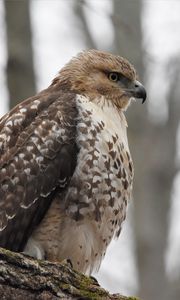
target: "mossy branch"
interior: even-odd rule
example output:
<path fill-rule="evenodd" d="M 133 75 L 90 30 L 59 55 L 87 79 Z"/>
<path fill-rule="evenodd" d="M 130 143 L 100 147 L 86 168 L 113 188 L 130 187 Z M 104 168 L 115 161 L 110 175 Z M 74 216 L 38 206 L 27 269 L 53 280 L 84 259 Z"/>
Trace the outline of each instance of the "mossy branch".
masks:
<path fill-rule="evenodd" d="M 110 295 L 107 291 L 100 287 L 98 283 L 95 279 L 86 276 L 73 270 L 68 262 L 60 263 L 52 263 L 48 261 L 40 261 L 19 253 L 15 253 L 5 249 L 0 248 L 0 299 L 5 300 L 54 300 L 61 299 L 68 300 L 70 299 L 87 300 L 91 299 L 96 300 L 132 300 L 136 298 L 129 298 L 118 294 Z"/>

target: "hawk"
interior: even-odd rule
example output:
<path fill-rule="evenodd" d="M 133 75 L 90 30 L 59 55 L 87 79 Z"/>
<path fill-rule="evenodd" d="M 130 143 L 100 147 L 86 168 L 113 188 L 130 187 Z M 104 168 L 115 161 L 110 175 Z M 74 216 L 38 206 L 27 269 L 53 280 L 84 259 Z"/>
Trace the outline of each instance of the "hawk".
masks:
<path fill-rule="evenodd" d="M 89 274 L 98 269 L 112 238 L 119 236 L 122 223 L 125 219 L 127 204 L 131 197 L 133 177 L 133 165 L 129 149 L 126 131 L 127 125 L 124 113 L 133 98 L 146 100 L 146 91 L 142 84 L 138 81 L 135 69 L 125 58 L 96 50 L 89 50 L 79 54 L 64 66 L 48 88 L 20 103 L 0 120 L 0 246 L 16 252 L 24 252 L 39 259 L 47 259 L 51 261 L 61 261 L 65 259 L 70 259 L 74 268 L 81 272 Z"/>

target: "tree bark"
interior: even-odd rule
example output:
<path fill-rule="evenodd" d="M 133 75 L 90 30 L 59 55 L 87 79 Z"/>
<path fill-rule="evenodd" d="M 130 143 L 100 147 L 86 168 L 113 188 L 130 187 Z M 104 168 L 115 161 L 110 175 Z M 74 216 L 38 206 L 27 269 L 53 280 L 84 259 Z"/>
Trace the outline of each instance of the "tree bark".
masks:
<path fill-rule="evenodd" d="M 92 299 L 97 300 L 135 300 L 135 298 L 122 296 L 118 294 L 110 295 L 107 291 L 100 287 L 96 279 L 89 277 L 77 272 L 71 268 L 71 264 L 66 261 L 61 263 L 54 263 L 47 261 L 36 260 L 20 253 L 15 253 L 0 247 L 0 299 L 5 300 L 53 300 L 62 299 L 67 300 L 71 299 L 88 300 Z"/>

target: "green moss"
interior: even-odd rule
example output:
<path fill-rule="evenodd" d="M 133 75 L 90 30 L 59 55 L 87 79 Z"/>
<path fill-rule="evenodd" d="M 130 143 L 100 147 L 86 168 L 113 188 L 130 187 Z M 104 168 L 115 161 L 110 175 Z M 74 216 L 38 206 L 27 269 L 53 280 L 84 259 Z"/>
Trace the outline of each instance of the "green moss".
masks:
<path fill-rule="evenodd" d="M 108 296 L 108 292 L 105 292 L 107 291 L 101 289 L 93 279 L 85 276 L 82 276 L 80 281 L 79 284 L 79 291 L 80 295 L 88 299 L 96 300 L 105 299 L 102 297 L 104 297 Z"/>

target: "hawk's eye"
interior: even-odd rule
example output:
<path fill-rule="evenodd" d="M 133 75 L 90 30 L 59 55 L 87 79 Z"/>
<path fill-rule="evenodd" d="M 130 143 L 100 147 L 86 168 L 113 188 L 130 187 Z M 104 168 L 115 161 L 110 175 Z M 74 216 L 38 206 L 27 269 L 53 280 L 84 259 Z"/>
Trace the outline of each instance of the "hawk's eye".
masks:
<path fill-rule="evenodd" d="M 119 80 L 119 74 L 115 72 L 112 72 L 108 74 L 108 77 L 111 81 L 116 82 Z"/>

